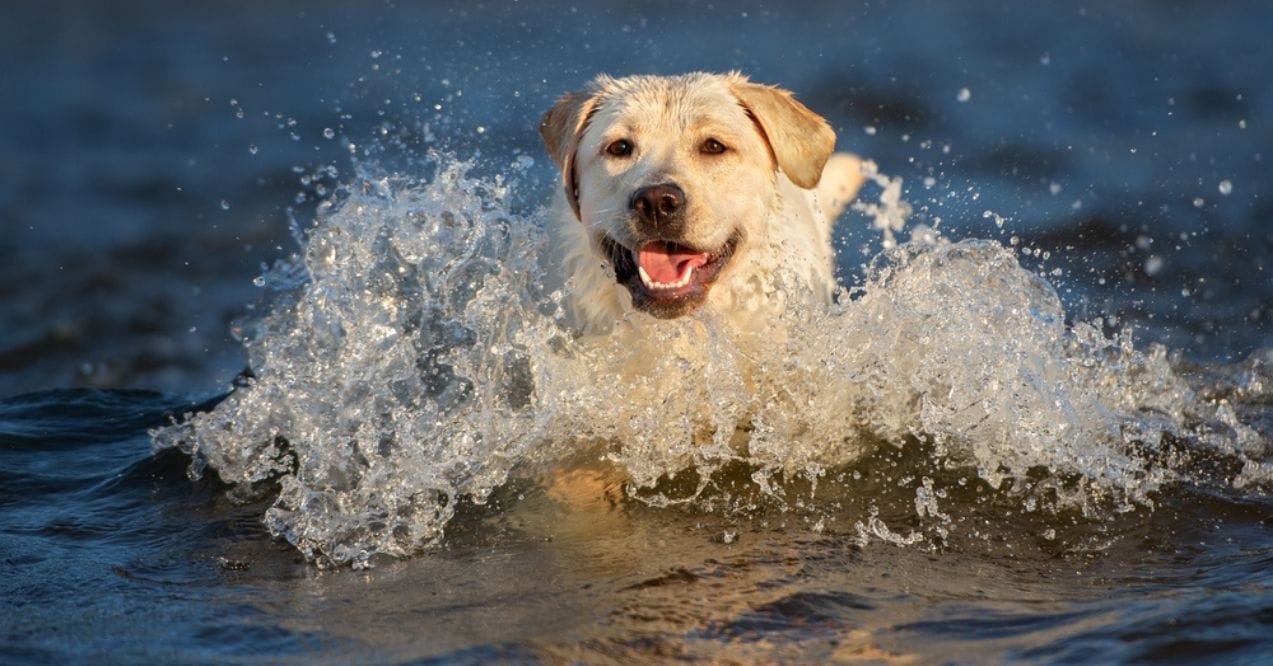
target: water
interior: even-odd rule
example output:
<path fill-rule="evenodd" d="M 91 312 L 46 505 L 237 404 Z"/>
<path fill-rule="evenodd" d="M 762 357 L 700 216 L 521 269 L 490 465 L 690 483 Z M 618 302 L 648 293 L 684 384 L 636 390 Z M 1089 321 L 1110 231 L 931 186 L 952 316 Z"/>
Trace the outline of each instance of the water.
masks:
<path fill-rule="evenodd" d="M 146 3 L 60 14 L 55 6 L 6 9 L 4 58 L 39 54 L 14 70 L 20 104 L 4 108 L 9 184 L 0 195 L 10 287 L 2 301 L 0 426 L 0 550 L 6 564 L 1 652 L 7 660 L 566 661 L 706 659 L 819 662 L 891 656 L 959 660 L 1253 659 L 1269 654 L 1272 391 L 1267 166 L 1258 138 L 1269 72 L 1256 5 L 966 10 L 918 2 L 871 8 L 710 7 L 447 10 L 387 8 L 357 13 L 319 3 L 226 16 L 209 6 L 181 13 Z M 551 98 L 595 73 L 737 68 L 793 88 L 887 175 L 838 226 L 843 291 L 833 306 L 792 305 L 787 337 L 754 357 L 707 317 L 647 330 L 654 354 L 568 334 L 555 283 L 540 267 L 543 202 L 554 181 L 532 129 Z M 631 483 L 603 493 L 615 468 Z"/>

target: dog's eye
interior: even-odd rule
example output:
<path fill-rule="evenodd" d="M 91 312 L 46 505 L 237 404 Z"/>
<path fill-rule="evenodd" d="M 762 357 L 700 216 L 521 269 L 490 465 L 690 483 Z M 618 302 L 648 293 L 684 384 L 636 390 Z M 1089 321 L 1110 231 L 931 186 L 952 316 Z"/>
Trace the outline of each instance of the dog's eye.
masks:
<path fill-rule="evenodd" d="M 625 157 L 631 155 L 633 148 L 632 143 L 625 139 L 621 139 L 613 142 L 608 145 L 605 150 L 609 155 L 617 157 Z"/>
<path fill-rule="evenodd" d="M 709 138 L 700 146 L 700 151 L 705 154 L 721 154 L 727 150 L 726 146 L 719 141 L 713 138 Z"/>

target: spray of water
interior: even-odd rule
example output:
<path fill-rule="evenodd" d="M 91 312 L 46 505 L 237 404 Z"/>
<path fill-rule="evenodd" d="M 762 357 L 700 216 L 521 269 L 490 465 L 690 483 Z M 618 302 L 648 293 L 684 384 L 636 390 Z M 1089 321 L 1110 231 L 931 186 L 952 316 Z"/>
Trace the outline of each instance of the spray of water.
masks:
<path fill-rule="evenodd" d="M 1068 500 L 1123 509 L 1152 505 L 1153 494 L 1188 472 L 1169 444 L 1182 439 L 1245 462 L 1233 483 L 1253 487 L 1268 483 L 1268 467 L 1256 461 L 1264 442 L 1231 413 L 1205 406 L 1173 372 L 1161 347 L 1137 352 L 1126 333 L 1106 338 L 1098 324 L 1067 325 L 1060 300 L 1047 281 L 1020 267 L 1012 251 L 991 241 L 948 242 L 925 228 L 896 244 L 906 213 L 899 182 L 871 173 L 884 192 L 877 203 L 860 206 L 886 236 L 886 250 L 873 261 L 864 284 L 826 304 L 793 298 L 782 316 L 785 335 L 764 345 L 746 344 L 707 313 L 658 323 L 634 314 L 639 343 L 620 336 L 579 337 L 566 324 L 562 292 L 549 285 L 542 214 L 515 214 L 504 181 L 471 177 L 469 163 L 439 157 L 428 180 L 375 174 L 367 167 L 321 210 L 298 255 L 264 274 L 265 307 L 239 327 L 254 375 L 213 410 L 154 433 L 157 445 L 187 451 L 196 476 L 211 468 L 240 495 L 266 491 L 274 498 L 264 523 L 315 561 L 364 566 L 376 555 L 406 556 L 437 541 L 460 500 L 481 502 L 513 476 L 537 474 L 585 456 L 602 458 L 623 472 L 630 492 L 653 504 L 700 501 L 715 471 L 742 464 L 761 494 L 780 495 L 785 479 L 833 483 L 832 471 L 879 447 L 923 441 L 944 466 L 968 469 L 996 489 L 1041 469 L 1058 478 L 1079 479 Z M 858 527 L 861 536 L 905 545 L 922 537 L 895 534 L 874 515 Z M 919 516 L 943 516 L 930 478 L 915 499 Z M 680 495 L 663 491 L 659 482 L 690 471 L 698 481 Z"/>

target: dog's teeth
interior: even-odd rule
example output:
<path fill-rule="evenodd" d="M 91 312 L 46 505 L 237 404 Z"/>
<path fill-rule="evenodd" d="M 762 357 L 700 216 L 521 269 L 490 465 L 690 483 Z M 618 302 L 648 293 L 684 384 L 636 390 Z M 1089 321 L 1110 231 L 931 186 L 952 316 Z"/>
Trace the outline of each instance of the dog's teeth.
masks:
<path fill-rule="evenodd" d="M 655 281 L 649 276 L 644 267 L 638 266 L 638 274 L 642 282 L 648 289 L 655 290 L 669 290 L 682 288 L 690 282 L 694 270 L 693 266 L 688 267 L 684 276 L 675 283 L 666 283 Z"/>
<path fill-rule="evenodd" d="M 641 280 L 644 285 L 648 288 L 655 288 L 656 283 L 652 281 L 646 270 L 642 266 L 638 266 L 638 273 Z"/>
<path fill-rule="evenodd" d="M 687 285 L 691 278 L 694 270 L 694 266 L 689 266 L 684 276 L 678 282 L 675 286 L 677 288 L 683 287 Z"/>

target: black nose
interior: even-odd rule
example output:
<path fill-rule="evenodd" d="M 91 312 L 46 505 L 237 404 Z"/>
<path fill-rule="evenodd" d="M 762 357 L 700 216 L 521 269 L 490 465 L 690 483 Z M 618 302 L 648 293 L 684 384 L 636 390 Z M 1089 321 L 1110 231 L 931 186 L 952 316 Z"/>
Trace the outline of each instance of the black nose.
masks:
<path fill-rule="evenodd" d="M 665 232 L 673 230 L 668 227 L 678 226 L 685 203 L 685 195 L 683 190 L 675 184 L 667 183 L 645 187 L 637 190 L 630 199 L 630 208 L 636 212 L 642 223 Z"/>

